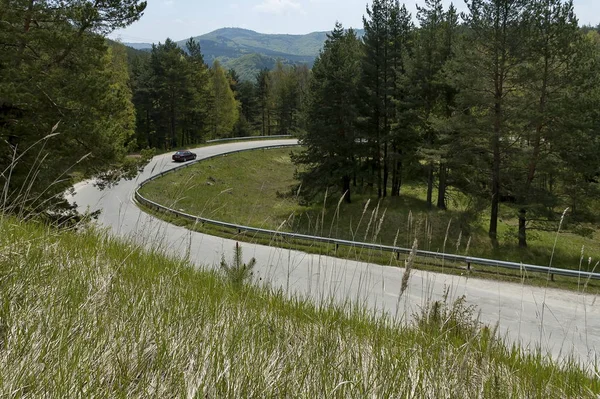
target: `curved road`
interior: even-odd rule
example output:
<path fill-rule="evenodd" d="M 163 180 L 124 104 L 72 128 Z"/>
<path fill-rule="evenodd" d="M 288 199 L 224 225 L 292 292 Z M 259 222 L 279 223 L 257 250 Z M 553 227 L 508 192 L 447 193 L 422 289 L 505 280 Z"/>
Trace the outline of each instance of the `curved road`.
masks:
<path fill-rule="evenodd" d="M 241 243 L 246 258 L 256 257 L 256 276 L 273 287 L 286 289 L 289 293 L 307 295 L 318 301 L 333 297 L 338 301 L 357 301 L 371 308 L 408 318 L 428 301 L 442 298 L 447 286 L 450 290 L 450 299 L 465 295 L 468 303 L 477 306 L 481 321 L 494 325 L 498 323 L 500 333 L 512 342 L 519 342 L 529 349 L 541 348 L 556 358 L 571 354 L 586 364 L 593 361 L 600 346 L 600 305 L 595 296 L 573 292 L 524 286 L 518 284 L 468 278 L 413 270 L 407 291 L 399 298 L 403 269 L 309 254 L 301 252 L 245 243 Z M 189 257 L 198 266 L 217 266 L 223 253 L 230 260 L 235 241 L 194 232 L 162 221 L 141 211 L 132 201 L 133 193 L 140 182 L 157 173 L 178 166 L 170 160 L 171 154 L 155 156 L 135 180 L 121 182 L 112 188 L 100 191 L 87 181 L 75 186 L 75 194 L 68 199 L 76 202 L 80 211 L 102 210 L 98 223 L 108 228 L 116 235 L 130 237 L 149 246 L 157 246 L 173 254 Z M 198 155 L 198 159 L 235 150 L 257 148 L 278 144 L 294 144 L 295 140 L 239 142 L 205 147 L 194 150 Z"/>

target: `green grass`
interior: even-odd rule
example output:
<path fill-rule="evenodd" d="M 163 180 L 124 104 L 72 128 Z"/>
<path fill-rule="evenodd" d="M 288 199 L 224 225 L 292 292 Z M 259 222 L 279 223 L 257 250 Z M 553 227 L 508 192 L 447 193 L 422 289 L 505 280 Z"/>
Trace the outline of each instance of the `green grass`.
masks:
<path fill-rule="evenodd" d="M 355 260 L 395 267 L 404 267 L 408 258 L 407 254 L 394 254 L 387 252 L 343 246 L 336 247 L 332 244 L 315 242 L 297 239 L 292 239 L 277 235 L 255 233 L 243 230 L 239 231 L 210 224 L 196 223 L 189 220 L 160 212 L 142 205 L 138 204 L 142 210 L 175 225 L 181 226 L 201 233 L 223 237 L 229 239 L 301 251 L 308 253 Z M 467 269 L 467 265 L 442 259 L 437 259 L 426 257 L 417 257 L 414 263 L 414 267 L 421 270 L 464 276 L 471 278 L 483 278 L 498 281 L 504 281 L 541 287 L 565 289 L 593 294 L 600 294 L 600 284 L 595 280 L 581 280 L 574 278 L 559 276 L 550 276 L 546 273 L 535 273 L 496 267 L 471 265 L 471 269 Z"/>
<path fill-rule="evenodd" d="M 503 204 L 499 230 L 500 249 L 494 250 L 487 236 L 487 215 L 469 218 L 465 210 L 465 200 L 459 193 L 451 192 L 451 211 L 427 209 L 423 185 L 412 182 L 404 184 L 401 197 L 378 199 L 374 195 L 367 193 L 353 193 L 353 204 L 339 204 L 339 197 L 329 196 L 325 203 L 307 207 L 299 205 L 295 197 L 287 195 L 294 181 L 293 176 L 295 169 L 289 158 L 290 149 L 274 149 L 244 152 L 203 162 L 170 174 L 143 187 L 141 193 L 147 198 L 170 207 L 203 217 L 256 227 L 340 238 L 410 247 L 416 237 L 422 249 L 549 266 L 553 252 L 552 266 L 577 269 L 593 270 L 600 255 L 600 233 L 595 229 L 592 237 L 586 238 L 563 229 L 553 250 L 557 233 L 548 231 L 529 231 L 529 248 L 523 249 L 517 247 L 515 210 Z"/>
<path fill-rule="evenodd" d="M 571 361 L 557 363 L 539 353 L 525 355 L 517 348 L 509 348 L 494 337 L 494 331 L 477 323 L 473 310 L 460 301 L 431 303 L 412 323 L 397 323 L 388 317 L 377 316 L 359 307 L 333 305 L 327 300 L 317 304 L 258 287 L 232 285 L 214 272 L 197 270 L 184 261 L 170 258 L 157 251 L 145 251 L 132 242 L 120 242 L 101 232 L 86 228 L 79 232 L 54 230 L 41 225 L 0 217 L 0 299 L 0 396 L 20 398 L 55 397 L 232 397 L 453 397 L 486 398 L 519 397 L 539 398 L 594 397 L 600 392 L 600 381 Z"/>

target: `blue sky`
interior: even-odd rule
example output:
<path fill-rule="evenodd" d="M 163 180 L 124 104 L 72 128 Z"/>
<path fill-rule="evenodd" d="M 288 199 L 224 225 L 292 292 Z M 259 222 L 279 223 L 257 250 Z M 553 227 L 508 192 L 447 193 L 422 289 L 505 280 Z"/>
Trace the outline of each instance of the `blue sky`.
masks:
<path fill-rule="evenodd" d="M 125 42 L 163 42 L 168 37 L 175 40 L 180 40 L 210 32 L 221 27 L 236 27 L 249 29 L 264 33 L 303 34 L 316 31 L 330 31 L 338 20 L 346 27 L 361 28 L 366 5 L 371 0 L 148 0 L 148 6 L 142 19 L 125 29 L 113 33 L 110 37 L 120 39 Z M 576 13 L 581 23 L 596 25 L 600 23 L 600 0 L 574 0 Z M 423 0 L 406 1 L 406 6 L 414 16 L 417 4 L 424 4 Z M 460 12 L 465 10 L 464 0 L 453 1 Z M 451 1 L 446 0 L 444 4 L 449 5 Z"/>

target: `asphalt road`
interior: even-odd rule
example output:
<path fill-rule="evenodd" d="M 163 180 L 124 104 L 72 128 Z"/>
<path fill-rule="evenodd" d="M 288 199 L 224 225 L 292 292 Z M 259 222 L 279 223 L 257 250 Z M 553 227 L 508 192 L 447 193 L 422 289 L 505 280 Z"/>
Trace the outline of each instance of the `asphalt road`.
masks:
<path fill-rule="evenodd" d="M 355 301 L 374 309 L 403 317 L 407 320 L 429 301 L 441 299 L 447 289 L 451 300 L 464 295 L 468 304 L 476 305 L 481 322 L 499 326 L 499 333 L 511 342 L 519 342 L 530 351 L 538 347 L 558 359 L 571 354 L 587 365 L 596 358 L 596 349 L 600 347 L 600 303 L 595 296 L 574 292 L 525 286 L 524 285 L 418 271 L 413 270 L 407 291 L 399 298 L 403 269 L 309 254 L 301 252 L 245 243 L 241 243 L 245 260 L 255 256 L 257 263 L 255 277 L 275 288 L 283 288 L 291 294 L 308 295 L 316 301 L 335 299 L 340 302 Z M 235 241 L 193 232 L 164 222 L 141 211 L 132 200 L 137 185 L 148 177 L 179 165 L 170 161 L 171 153 L 155 157 L 135 180 L 123 181 L 111 188 L 100 192 L 90 181 L 75 185 L 75 195 L 69 199 L 76 202 L 80 211 L 102 210 L 98 223 L 110 229 L 115 235 L 129 237 L 150 246 L 159 247 L 177 256 L 188 256 L 198 266 L 217 267 L 223 253 L 230 260 Z M 294 140 L 239 142 L 205 147 L 194 150 L 200 159 L 234 150 L 256 148 L 277 144 L 294 144 Z"/>

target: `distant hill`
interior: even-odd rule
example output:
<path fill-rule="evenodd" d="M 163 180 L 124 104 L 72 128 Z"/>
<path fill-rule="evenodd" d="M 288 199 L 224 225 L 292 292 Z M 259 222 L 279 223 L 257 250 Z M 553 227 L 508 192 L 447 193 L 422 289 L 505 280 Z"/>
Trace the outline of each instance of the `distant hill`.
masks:
<path fill-rule="evenodd" d="M 123 43 L 127 46 L 137 50 L 148 50 L 152 48 L 152 43 Z"/>
<path fill-rule="evenodd" d="M 226 69 L 234 69 L 238 75 L 243 80 L 247 80 L 254 81 L 258 72 L 262 69 L 272 70 L 276 65 L 279 58 L 284 65 L 307 64 L 311 67 L 314 59 L 310 62 L 304 62 L 300 63 L 291 61 L 285 58 L 267 56 L 262 54 L 254 53 L 241 55 L 240 57 L 227 59 L 223 57 L 219 57 L 219 61 L 222 62 Z"/>
<path fill-rule="evenodd" d="M 311 68 L 326 39 L 327 32 L 315 32 L 304 35 L 270 34 L 262 34 L 251 30 L 236 28 L 224 28 L 193 38 L 199 42 L 206 62 L 211 66 L 214 60 L 219 60 L 226 69 L 233 68 L 243 80 L 254 80 L 257 73 L 263 68 L 271 69 L 276 63 L 280 59 L 284 64 L 297 65 L 306 64 Z M 129 46 L 141 50 L 150 49 L 152 45 L 145 43 L 124 43 Z M 177 42 L 181 47 L 185 47 L 187 39 Z M 364 31 L 357 29 L 357 33 L 360 37 Z"/>

